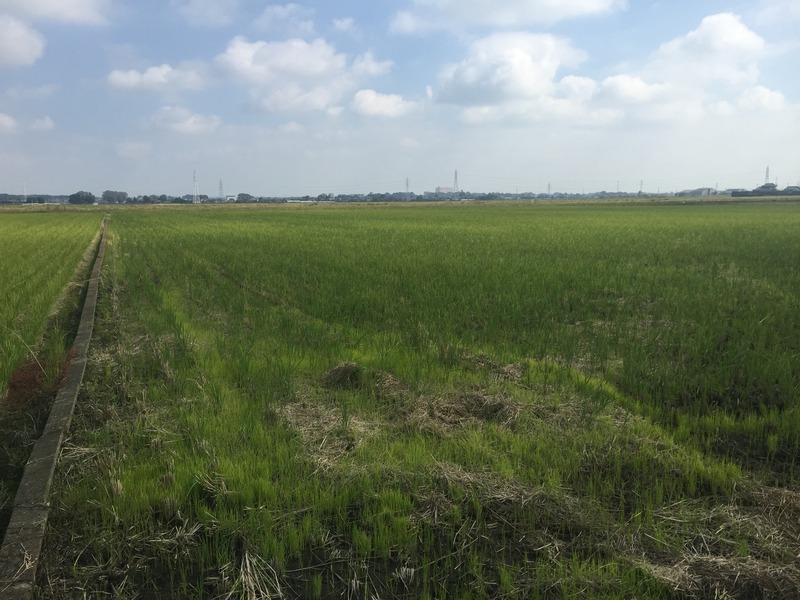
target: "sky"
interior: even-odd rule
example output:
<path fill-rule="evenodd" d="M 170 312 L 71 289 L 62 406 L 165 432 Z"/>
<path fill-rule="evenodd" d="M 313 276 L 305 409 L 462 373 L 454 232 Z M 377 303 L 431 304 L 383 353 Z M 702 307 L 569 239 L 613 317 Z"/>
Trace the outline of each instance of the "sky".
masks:
<path fill-rule="evenodd" d="M 323 0 L 282 3 L 259 0 L 0 0 L 0 193 L 59 194 L 113 190 L 137 194 L 192 194 L 195 172 L 199 193 L 218 196 L 221 181 L 224 193 L 281 196 L 409 191 L 419 193 L 452 184 L 457 169 L 459 189 L 475 192 L 668 192 L 697 187 L 753 188 L 769 180 L 782 188 L 800 182 L 800 0 Z"/>

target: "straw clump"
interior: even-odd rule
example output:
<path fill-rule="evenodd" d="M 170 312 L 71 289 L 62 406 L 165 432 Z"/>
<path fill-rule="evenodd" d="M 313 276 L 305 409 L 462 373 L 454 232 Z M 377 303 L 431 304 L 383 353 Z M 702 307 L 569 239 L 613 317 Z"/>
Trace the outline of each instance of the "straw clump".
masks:
<path fill-rule="evenodd" d="M 356 362 L 345 362 L 338 365 L 326 373 L 323 381 L 325 386 L 329 388 L 334 388 L 351 389 L 360 387 L 363 383 L 363 373 L 361 368 Z"/>

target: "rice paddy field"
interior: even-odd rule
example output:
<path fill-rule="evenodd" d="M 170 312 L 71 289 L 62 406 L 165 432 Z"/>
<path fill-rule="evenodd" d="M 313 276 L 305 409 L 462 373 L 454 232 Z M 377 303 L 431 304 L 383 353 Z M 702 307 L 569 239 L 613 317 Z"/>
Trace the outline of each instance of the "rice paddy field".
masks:
<path fill-rule="evenodd" d="M 798 204 L 748 204 L 682 206 L 455 204 L 427 206 L 337 206 L 112 208 L 94 340 L 71 435 L 60 462 L 39 582 L 40 598 L 787 598 L 800 596 L 800 213 Z"/>
<path fill-rule="evenodd" d="M 33 442 L 40 433 L 61 374 L 62 363 L 71 342 L 70 335 L 75 306 L 79 306 L 83 272 L 81 266 L 83 259 L 88 259 L 88 247 L 99 229 L 102 218 L 101 213 L 3 209 L 0 213 L 0 534 L 5 531 L 17 485 Z"/>
<path fill-rule="evenodd" d="M 0 211 L 0 287 L 3 293 L 0 308 L 0 397 L 2 397 L 12 371 L 23 362 L 32 360 L 36 355 L 34 348 L 39 342 L 47 324 L 47 319 L 65 289 L 75 279 L 75 272 L 85 251 L 99 227 L 102 217 L 100 213 L 51 211 Z"/>

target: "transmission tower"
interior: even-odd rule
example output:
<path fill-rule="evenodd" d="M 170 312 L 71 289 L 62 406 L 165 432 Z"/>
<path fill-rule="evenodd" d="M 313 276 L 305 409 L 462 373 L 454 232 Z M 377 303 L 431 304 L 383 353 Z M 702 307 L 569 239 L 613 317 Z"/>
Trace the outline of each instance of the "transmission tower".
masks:
<path fill-rule="evenodd" d="M 223 182 L 221 178 L 219 181 L 219 195 L 220 201 L 224 201 L 225 197 L 224 192 Z"/>
<path fill-rule="evenodd" d="M 198 187 L 196 171 L 195 169 L 193 172 L 193 189 L 194 187 L 193 196 L 193 204 L 198 204 L 200 203 Z"/>
<path fill-rule="evenodd" d="M 769 183 L 769 166 L 766 167 L 765 184 L 767 184 Z"/>
<path fill-rule="evenodd" d="M 459 193 L 458 178 L 458 174 L 457 170 L 455 170 L 454 175 L 454 182 L 453 189 L 455 193 Z"/>

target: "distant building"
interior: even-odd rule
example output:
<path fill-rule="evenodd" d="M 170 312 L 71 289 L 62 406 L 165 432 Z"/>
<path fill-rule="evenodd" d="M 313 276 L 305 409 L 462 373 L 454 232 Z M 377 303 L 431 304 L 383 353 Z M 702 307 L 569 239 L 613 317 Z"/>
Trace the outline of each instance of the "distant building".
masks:
<path fill-rule="evenodd" d="M 800 186 L 789 186 L 780 191 L 775 183 L 766 183 L 750 191 L 733 191 L 732 196 L 737 197 L 750 197 L 773 196 L 789 196 L 800 195 Z"/>
<path fill-rule="evenodd" d="M 676 196 L 681 196 L 698 197 L 707 196 L 715 194 L 715 190 L 712 188 L 699 188 L 695 189 L 683 190 L 676 193 Z"/>

